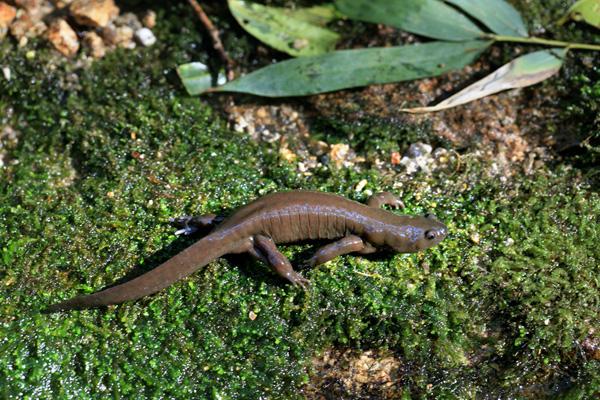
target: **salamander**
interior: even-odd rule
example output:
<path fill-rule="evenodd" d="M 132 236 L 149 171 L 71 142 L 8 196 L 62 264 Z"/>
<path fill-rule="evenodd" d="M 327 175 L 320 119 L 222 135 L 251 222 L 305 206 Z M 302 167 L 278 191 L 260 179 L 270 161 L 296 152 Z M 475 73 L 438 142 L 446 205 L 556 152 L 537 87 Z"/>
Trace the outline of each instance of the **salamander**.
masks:
<path fill-rule="evenodd" d="M 131 301 L 155 293 L 188 276 L 219 257 L 233 253 L 246 253 L 267 264 L 280 276 L 291 283 L 306 289 L 309 282 L 294 270 L 289 260 L 278 250 L 276 245 L 308 240 L 331 240 L 332 242 L 320 248 L 305 264 L 313 267 L 324 263 L 338 256 L 349 253 L 367 254 L 382 250 L 404 253 L 416 252 L 437 245 L 447 236 L 447 227 L 432 215 L 418 216 L 397 215 L 380 207 L 386 205 L 398 208 L 402 202 L 387 191 L 371 196 L 366 205 L 333 194 L 307 191 L 291 191 L 268 194 L 242 207 L 225 219 L 212 214 L 194 218 L 188 217 L 174 221 L 183 229 L 177 233 L 188 233 L 201 229 L 212 229 L 209 234 L 152 270 L 134 279 L 92 294 L 76 297 L 50 306 L 49 311 L 89 308 Z"/>

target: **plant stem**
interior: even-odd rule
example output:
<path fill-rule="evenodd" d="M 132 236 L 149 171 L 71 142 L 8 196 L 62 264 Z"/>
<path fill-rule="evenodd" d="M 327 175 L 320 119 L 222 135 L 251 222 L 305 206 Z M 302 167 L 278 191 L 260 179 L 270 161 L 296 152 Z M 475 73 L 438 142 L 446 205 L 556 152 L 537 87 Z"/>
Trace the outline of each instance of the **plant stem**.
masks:
<path fill-rule="evenodd" d="M 234 73 L 234 63 L 225 50 L 220 37 L 219 32 L 201 6 L 196 0 L 188 0 L 189 3 L 195 11 L 198 17 L 208 32 L 213 42 L 213 46 L 222 59 L 225 64 L 227 79 L 229 82 L 235 78 Z"/>
<path fill-rule="evenodd" d="M 600 45 L 589 44 L 581 43 L 576 43 L 561 41 L 544 39 L 535 37 L 525 37 L 507 36 L 490 34 L 485 36 L 485 38 L 493 40 L 497 42 L 513 42 L 531 44 L 537 44 L 551 46 L 561 47 L 565 47 L 570 49 L 591 50 L 600 51 Z"/>

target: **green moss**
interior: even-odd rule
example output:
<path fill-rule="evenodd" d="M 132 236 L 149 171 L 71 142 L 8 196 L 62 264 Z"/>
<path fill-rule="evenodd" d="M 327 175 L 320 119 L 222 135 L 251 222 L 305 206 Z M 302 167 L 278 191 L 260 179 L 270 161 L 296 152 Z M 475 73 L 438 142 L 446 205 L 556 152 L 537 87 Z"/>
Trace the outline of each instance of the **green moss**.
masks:
<path fill-rule="evenodd" d="M 589 175 L 597 181 L 599 179 L 597 166 L 600 161 L 600 79 L 600 69 L 587 66 L 576 65 L 569 71 L 564 90 L 568 92 L 563 103 L 564 109 L 563 118 L 565 122 L 567 138 L 561 149 L 563 155 L 570 158 L 579 166 L 589 171 Z M 597 65 L 600 60 L 600 56 L 590 57 L 589 62 Z"/>
<path fill-rule="evenodd" d="M 391 178 L 381 176 L 374 170 L 333 169 L 325 165 L 308 178 L 297 174 L 295 167 L 278 159 L 276 149 L 255 144 L 245 135 L 231 132 L 203 99 L 189 99 L 173 75 L 173 66 L 204 54 L 194 45 L 201 38 L 185 8 L 178 4 L 160 12 L 159 43 L 154 48 L 115 52 L 87 69 L 79 69 L 39 48 L 33 60 L 7 42 L 1 43 L 2 65 L 9 65 L 19 79 L 0 80 L 0 110 L 14 110 L 3 122 L 20 132 L 18 142 L 0 173 L 0 394 L 8 398 L 260 398 L 298 398 L 309 374 L 311 357 L 327 346 L 385 347 L 400 357 L 404 366 L 398 387 L 415 398 L 536 397 L 559 392 L 568 398 L 584 398 L 599 388 L 599 363 L 585 358 L 578 346 L 593 328 L 599 329 L 600 198 L 573 169 L 548 171 L 504 185 L 483 176 L 481 165 L 464 165 L 460 172 L 407 181 L 401 194 L 410 214 L 432 210 L 448 223 L 451 234 L 441 246 L 421 254 L 342 257 L 304 274 L 312 280 L 312 290 L 306 293 L 284 284 L 264 266 L 240 256 L 221 260 L 155 296 L 111 308 L 48 315 L 38 312 L 56 300 L 94 291 L 121 278 L 153 268 L 189 244 L 192 239 L 175 239 L 167 221 L 171 216 L 229 211 L 264 193 L 291 188 L 320 189 L 363 200 L 367 195 L 352 190 L 360 179 L 367 179 L 369 191 L 384 189 Z M 352 134 L 349 142 L 368 158 L 399 144 L 385 138 L 386 124 L 375 121 L 366 130 L 354 125 L 332 124 L 327 128 L 336 139 Z M 298 265 L 309 252 L 307 246 L 288 246 L 283 251 Z"/>

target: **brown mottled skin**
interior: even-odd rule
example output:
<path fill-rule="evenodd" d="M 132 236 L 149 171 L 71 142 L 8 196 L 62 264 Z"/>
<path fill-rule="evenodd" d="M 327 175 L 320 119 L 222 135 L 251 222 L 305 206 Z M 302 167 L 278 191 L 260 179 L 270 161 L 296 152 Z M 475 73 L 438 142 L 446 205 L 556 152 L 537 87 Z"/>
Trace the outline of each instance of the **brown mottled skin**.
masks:
<path fill-rule="evenodd" d="M 398 215 L 380 208 L 382 205 L 401 206 L 400 200 L 386 192 L 373 195 L 366 205 L 332 194 L 306 191 L 292 191 L 269 194 L 241 208 L 219 224 L 206 236 L 154 269 L 130 281 L 89 295 L 77 297 L 51 306 L 48 311 L 76 309 L 109 305 L 137 299 L 157 292 L 193 273 L 213 260 L 226 254 L 246 252 L 268 264 L 281 276 L 293 284 L 306 288 L 309 282 L 295 271 L 287 258 L 277 250 L 276 244 L 316 239 L 329 239 L 334 241 L 318 250 L 306 264 L 316 266 L 343 254 L 352 253 L 366 254 L 386 249 L 396 252 L 407 253 L 419 251 L 436 245 L 445 238 L 447 231 L 446 226 L 430 215 L 422 217 Z M 187 232 L 202 228 L 211 227 L 220 222 L 220 218 L 212 215 L 181 219 L 176 222 L 187 228 L 179 232 Z"/>

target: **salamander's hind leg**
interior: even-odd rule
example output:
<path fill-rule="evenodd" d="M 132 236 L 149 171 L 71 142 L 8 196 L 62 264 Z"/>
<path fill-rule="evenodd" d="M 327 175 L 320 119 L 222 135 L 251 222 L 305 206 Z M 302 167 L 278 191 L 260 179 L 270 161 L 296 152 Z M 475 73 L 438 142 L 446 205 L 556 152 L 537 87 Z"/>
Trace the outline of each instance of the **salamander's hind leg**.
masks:
<path fill-rule="evenodd" d="M 371 253 L 377 250 L 373 246 L 368 243 L 366 243 L 359 237 L 355 235 L 349 235 L 341 239 L 326 245 L 318 249 L 314 255 L 306 262 L 306 265 L 313 267 L 324 263 L 332 259 L 341 255 L 356 252 L 363 254 Z"/>
<path fill-rule="evenodd" d="M 390 206 L 394 208 L 403 208 L 405 207 L 402 201 L 396 196 L 389 192 L 381 192 L 373 195 L 368 199 L 367 204 L 368 206 L 376 208 L 380 208 L 381 206 L 386 205 Z"/>
<path fill-rule="evenodd" d="M 222 216 L 218 216 L 214 214 L 205 214 L 207 215 L 195 216 L 185 216 L 177 218 L 172 218 L 170 221 L 171 225 L 179 229 L 174 233 L 177 235 L 190 235 L 200 231 L 206 232 L 212 229 L 224 219 Z"/>
<path fill-rule="evenodd" d="M 309 281 L 293 270 L 293 268 L 290 262 L 277 248 L 273 240 L 265 236 L 257 235 L 254 238 L 254 249 L 250 250 L 249 252 L 267 263 L 276 273 L 296 286 L 299 286 L 306 290 L 309 285 Z"/>

